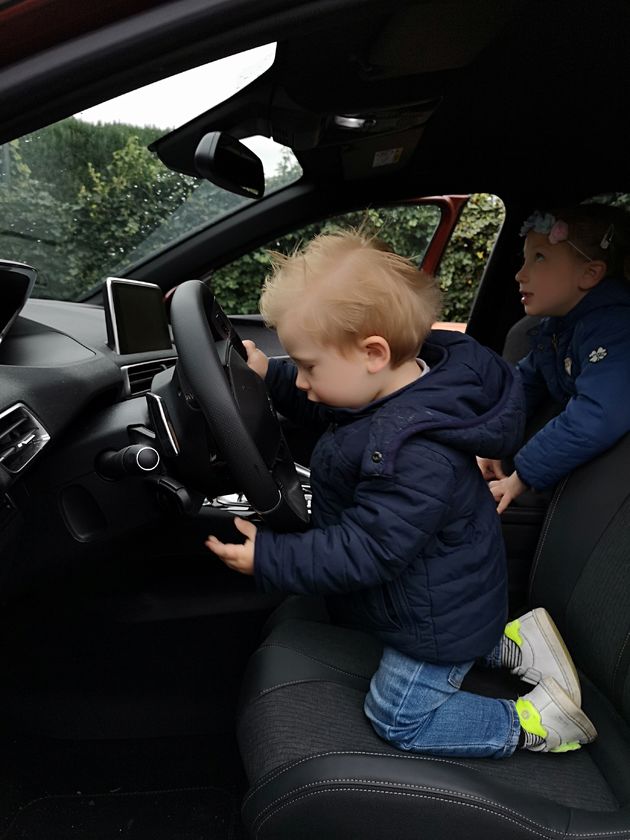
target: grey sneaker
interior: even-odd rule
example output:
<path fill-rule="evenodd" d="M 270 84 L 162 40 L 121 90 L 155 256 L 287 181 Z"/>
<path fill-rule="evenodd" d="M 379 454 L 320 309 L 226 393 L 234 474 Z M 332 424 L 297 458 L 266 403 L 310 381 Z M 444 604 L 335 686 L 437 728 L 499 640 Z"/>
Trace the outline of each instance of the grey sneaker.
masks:
<path fill-rule="evenodd" d="M 589 719 L 552 677 L 544 677 L 533 690 L 516 701 L 516 708 L 521 727 L 526 733 L 525 749 L 537 752 L 562 752 L 579 749 L 581 745 L 593 741 L 597 735 L 596 729 Z"/>
<path fill-rule="evenodd" d="M 581 693 L 579 680 L 575 666 L 563 640 L 549 613 L 543 607 L 535 609 L 507 624 L 503 635 L 517 646 L 520 656 L 514 657 L 515 648 L 504 641 L 504 665 L 510 668 L 511 672 L 530 684 L 538 684 L 544 676 L 551 676 L 568 695 L 577 707 L 581 707 Z M 512 654 L 508 651 L 512 647 Z"/>

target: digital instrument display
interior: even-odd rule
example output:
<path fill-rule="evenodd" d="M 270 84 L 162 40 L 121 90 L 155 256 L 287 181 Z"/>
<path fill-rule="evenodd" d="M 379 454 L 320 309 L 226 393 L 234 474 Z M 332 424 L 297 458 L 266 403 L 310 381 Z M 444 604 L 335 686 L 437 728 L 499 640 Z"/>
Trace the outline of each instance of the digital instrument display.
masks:
<path fill-rule="evenodd" d="M 105 281 L 104 304 L 107 327 L 108 344 L 118 355 L 160 350 L 171 350 L 172 344 L 162 290 L 156 284 L 111 277 Z"/>
<path fill-rule="evenodd" d="M 37 273 L 35 269 L 27 265 L 10 261 L 0 260 L 0 343 L 4 339 L 29 297 L 36 281 Z"/>

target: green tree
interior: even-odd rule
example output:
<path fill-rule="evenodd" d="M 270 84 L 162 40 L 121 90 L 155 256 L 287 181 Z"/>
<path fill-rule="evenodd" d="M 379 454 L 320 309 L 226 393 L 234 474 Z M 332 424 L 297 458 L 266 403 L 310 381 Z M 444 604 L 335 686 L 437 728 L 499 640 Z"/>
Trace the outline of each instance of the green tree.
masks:
<path fill-rule="evenodd" d="M 92 124 L 72 117 L 25 136 L 21 141 L 21 153 L 23 162 L 28 166 L 32 177 L 42 184 L 47 184 L 51 194 L 63 201 L 74 202 L 82 186 L 90 182 L 89 173 L 90 167 L 99 172 L 105 172 L 115 152 L 124 147 L 130 136 L 137 137 L 141 145 L 146 146 L 162 133 L 158 128 L 140 127 L 119 123 L 102 123 Z"/>
<path fill-rule="evenodd" d="M 35 265 L 39 274 L 37 293 L 42 296 L 74 298 L 79 297 L 103 279 L 104 273 L 115 273 L 117 267 L 126 265 L 139 242 L 155 233 L 155 249 L 177 234 L 159 236 L 160 227 L 198 187 L 199 181 L 168 170 L 145 146 L 158 134 L 158 129 L 141 129 L 125 125 L 92 125 L 72 118 L 0 147 L 0 256 Z"/>
<path fill-rule="evenodd" d="M 70 205 L 55 198 L 46 185 L 33 177 L 30 167 L 25 163 L 21 153 L 22 145 L 19 139 L 3 146 L 2 171 L 0 179 L 0 258 L 29 263 L 38 269 L 38 287 L 48 294 L 55 291 L 55 278 L 63 272 L 65 262 L 64 253 L 68 235 L 67 220 L 71 210 Z"/>
<path fill-rule="evenodd" d="M 211 223 L 216 218 L 234 211 L 246 200 L 199 180 L 167 170 L 145 146 L 158 135 L 158 129 L 116 124 L 93 125 L 71 118 L 0 148 L 0 252 L 3 257 L 30 263 L 40 271 L 39 294 L 54 297 L 77 298 L 101 281 L 105 273 L 121 273 L 126 266 Z M 316 234 L 342 227 L 359 227 L 384 239 L 397 252 L 420 262 L 437 225 L 436 209 L 429 206 L 404 205 L 355 211 L 343 216 L 319 221 L 288 234 L 216 271 L 211 279 L 215 292 L 229 313 L 256 312 L 261 285 L 270 268 L 268 249 L 288 253 Z M 465 321 L 477 286 L 502 219 L 502 204 L 495 197 L 482 194 L 470 197 L 440 267 L 439 278 L 444 294 L 444 319 Z M 288 150 L 282 157 L 275 174 L 267 179 L 268 192 L 300 177 L 301 170 Z"/>
<path fill-rule="evenodd" d="M 449 321 L 467 321 L 475 294 L 504 218 L 504 206 L 497 196 L 485 193 L 471 195 L 462 212 L 439 267 L 438 276 L 443 294 L 443 319 Z"/>
<path fill-rule="evenodd" d="M 346 214 L 306 226 L 271 242 L 265 247 L 250 253 L 213 273 L 211 279 L 212 289 L 226 310 L 233 314 L 258 312 L 258 301 L 262 284 L 271 267 L 269 251 L 290 253 L 317 234 L 341 228 L 360 228 L 383 239 L 397 252 L 419 263 L 423 257 L 439 222 L 439 211 L 434 205 L 407 205 L 373 208 Z M 438 277 L 443 293 L 443 319 L 450 321 L 467 321 L 474 295 L 503 219 L 503 205 L 497 197 L 487 194 L 477 194 L 470 197 L 463 211 L 440 266 Z"/>
<path fill-rule="evenodd" d="M 68 283 L 77 287 L 79 283 L 85 288 L 101 280 L 104 268 L 111 267 L 112 273 L 116 266 L 127 263 L 135 247 L 157 229 L 164 219 L 172 213 L 190 196 L 197 185 L 197 181 L 166 169 L 141 143 L 137 135 L 128 136 L 124 146 L 113 153 L 111 162 L 100 172 L 88 162 L 88 182 L 79 188 L 72 228 L 74 249 L 78 257 L 70 268 Z"/>

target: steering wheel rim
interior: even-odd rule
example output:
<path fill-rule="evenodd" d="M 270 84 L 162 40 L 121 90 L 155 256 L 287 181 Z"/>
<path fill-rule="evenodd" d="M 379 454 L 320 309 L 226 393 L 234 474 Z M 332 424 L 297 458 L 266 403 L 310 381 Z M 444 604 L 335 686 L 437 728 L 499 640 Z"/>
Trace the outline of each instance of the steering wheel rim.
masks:
<path fill-rule="evenodd" d="M 185 400 L 194 400 L 205 418 L 217 447 L 240 491 L 244 493 L 252 507 L 276 530 L 302 530 L 309 524 L 308 510 L 298 475 L 262 379 L 247 366 L 245 352 L 239 337 L 208 288 L 198 280 L 189 280 L 180 285 L 173 296 L 170 313 Z"/>

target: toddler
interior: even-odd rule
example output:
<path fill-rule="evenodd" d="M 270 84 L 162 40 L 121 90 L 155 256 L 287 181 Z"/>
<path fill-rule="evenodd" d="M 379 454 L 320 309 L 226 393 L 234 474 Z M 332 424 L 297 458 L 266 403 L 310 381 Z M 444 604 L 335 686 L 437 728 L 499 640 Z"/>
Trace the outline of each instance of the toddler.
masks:
<path fill-rule="evenodd" d="M 508 756 L 518 747 L 540 751 L 572 749 L 595 738 L 595 730 L 580 708 L 580 689 L 575 670 L 555 626 L 544 609 L 535 610 L 507 625 L 506 559 L 495 504 L 476 465 L 475 452 L 497 458 L 519 446 L 525 420 L 520 376 L 502 359 L 467 336 L 454 332 L 429 331 L 438 314 L 439 293 L 434 280 L 374 240 L 349 232 L 316 237 L 303 251 L 288 257 L 275 255 L 275 270 L 262 292 L 261 310 L 267 324 L 275 327 L 291 361 L 270 359 L 247 341 L 248 364 L 264 378 L 277 410 L 295 422 L 313 424 L 322 432 L 312 456 L 312 527 L 306 533 L 278 534 L 238 518 L 234 522 L 245 538 L 244 544 L 226 544 L 209 535 L 206 545 L 231 568 L 254 577 L 261 590 L 325 596 L 333 621 L 373 633 L 385 644 L 382 659 L 366 697 L 365 712 L 379 735 L 402 749 L 439 755 Z M 459 690 L 466 673 L 478 658 L 491 667 L 507 667 L 536 687 L 516 702 L 479 696 Z"/>

